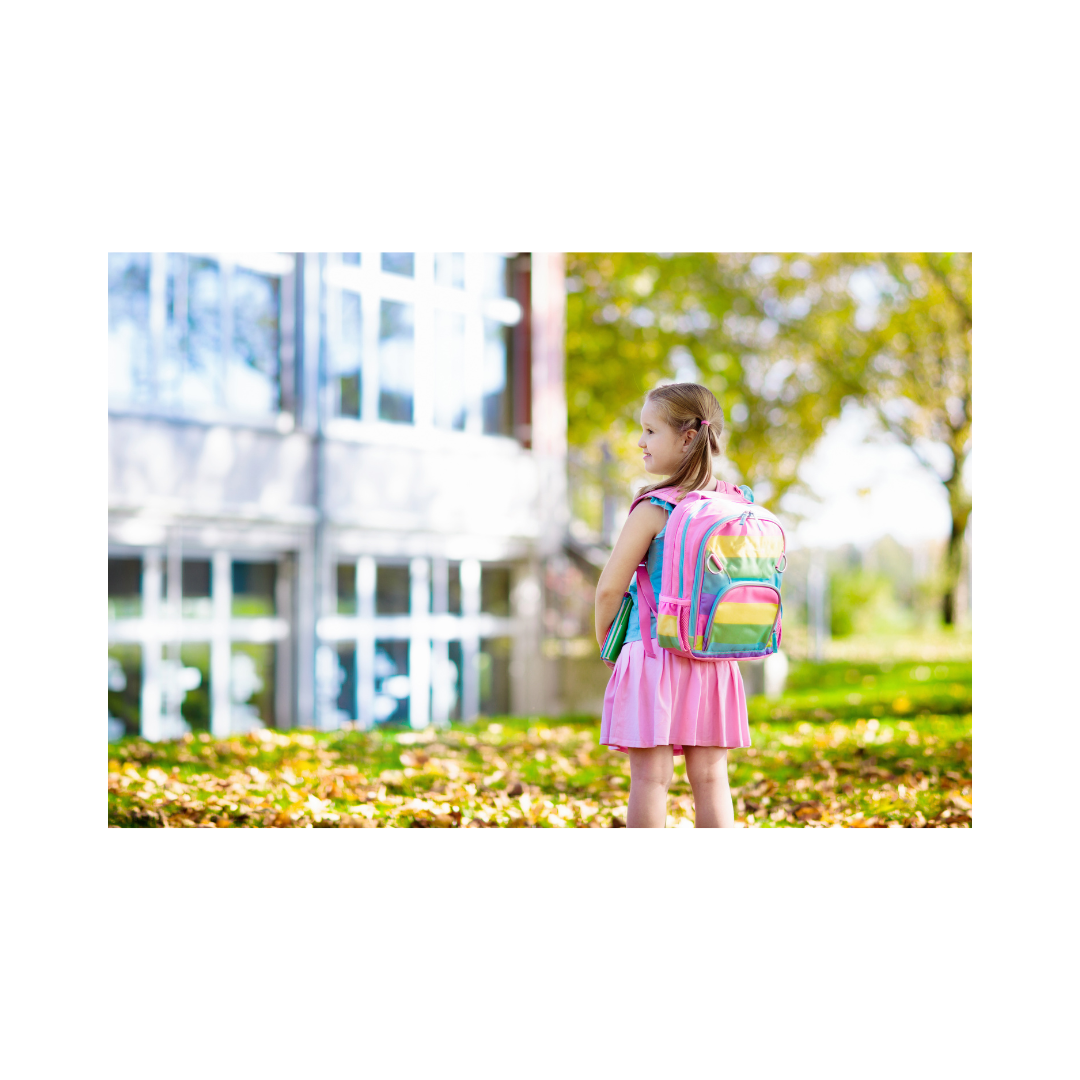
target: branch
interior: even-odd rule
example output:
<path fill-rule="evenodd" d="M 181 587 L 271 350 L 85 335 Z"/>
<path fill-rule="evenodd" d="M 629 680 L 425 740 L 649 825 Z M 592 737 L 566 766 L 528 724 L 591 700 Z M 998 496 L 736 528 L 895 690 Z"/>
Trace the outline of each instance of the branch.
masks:
<path fill-rule="evenodd" d="M 931 271 L 960 311 L 968 328 L 972 329 L 972 314 L 970 306 L 960 297 L 956 294 L 943 270 L 939 267 L 933 259 L 928 257 L 927 262 Z"/>

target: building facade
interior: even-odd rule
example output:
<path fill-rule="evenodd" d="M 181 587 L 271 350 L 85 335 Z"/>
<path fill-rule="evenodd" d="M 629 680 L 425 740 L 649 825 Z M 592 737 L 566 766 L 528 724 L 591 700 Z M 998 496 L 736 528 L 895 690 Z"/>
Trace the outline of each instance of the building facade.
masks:
<path fill-rule="evenodd" d="M 109 572 L 110 730 L 166 739 L 194 729 L 223 735 L 260 726 L 330 728 L 405 723 L 417 728 L 509 712 L 545 712 L 555 707 L 555 671 L 542 646 L 545 562 L 560 552 L 567 525 L 563 259 L 559 254 L 367 253 L 109 254 Z"/>

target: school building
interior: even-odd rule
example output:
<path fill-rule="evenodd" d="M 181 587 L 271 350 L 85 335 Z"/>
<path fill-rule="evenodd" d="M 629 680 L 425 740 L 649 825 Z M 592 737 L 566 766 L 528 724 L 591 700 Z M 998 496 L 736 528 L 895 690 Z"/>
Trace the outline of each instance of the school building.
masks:
<path fill-rule="evenodd" d="M 109 737 L 125 731 L 159 740 L 202 729 L 219 736 L 260 726 L 329 728 L 406 722 L 418 728 L 488 715 L 552 710 L 555 661 L 544 653 L 545 562 L 562 551 L 567 527 L 563 256 L 557 253 L 113 253 L 109 255 Z"/>

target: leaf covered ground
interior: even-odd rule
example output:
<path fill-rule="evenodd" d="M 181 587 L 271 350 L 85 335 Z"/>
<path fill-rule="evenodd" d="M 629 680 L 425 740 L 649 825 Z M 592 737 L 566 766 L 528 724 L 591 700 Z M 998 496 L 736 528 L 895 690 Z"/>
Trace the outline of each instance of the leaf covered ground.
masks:
<path fill-rule="evenodd" d="M 214 740 L 204 733 L 161 744 L 128 738 L 109 747 L 109 825 L 117 827 L 616 827 L 625 825 L 629 780 L 628 757 L 598 744 L 599 724 L 593 719 L 555 720 L 504 718 L 443 731 L 259 731 L 247 736 Z M 783 700 L 750 699 L 752 746 L 729 754 L 736 819 L 746 827 L 970 827 L 972 819 L 970 665 L 845 665 L 795 665 Z M 693 824 L 692 799 L 679 757 L 669 802 L 669 828 Z M 869 698 L 869 707 L 849 700 L 854 693 Z M 862 716 L 843 715 L 861 705 Z"/>

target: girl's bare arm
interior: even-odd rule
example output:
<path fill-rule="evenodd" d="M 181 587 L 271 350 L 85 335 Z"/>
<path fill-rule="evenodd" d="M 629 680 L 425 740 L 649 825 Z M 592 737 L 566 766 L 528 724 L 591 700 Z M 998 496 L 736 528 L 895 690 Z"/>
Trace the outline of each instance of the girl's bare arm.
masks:
<path fill-rule="evenodd" d="M 636 568 L 645 556 L 653 539 L 665 526 L 667 513 L 657 505 L 643 502 L 633 510 L 623 528 L 597 584 L 595 602 L 595 628 L 597 640 L 601 647 Z"/>

